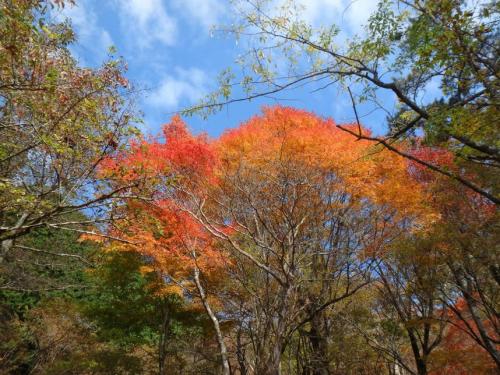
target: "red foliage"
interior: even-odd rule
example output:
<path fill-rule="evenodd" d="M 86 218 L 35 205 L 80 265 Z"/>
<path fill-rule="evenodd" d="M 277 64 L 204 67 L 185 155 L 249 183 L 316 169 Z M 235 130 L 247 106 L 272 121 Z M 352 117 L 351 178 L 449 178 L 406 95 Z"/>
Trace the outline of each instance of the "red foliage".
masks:
<path fill-rule="evenodd" d="M 164 144 L 155 139 L 136 139 L 131 142 L 129 150 L 113 158 L 109 158 L 101 163 L 102 174 L 113 176 L 126 181 L 131 181 L 141 178 L 156 177 L 162 175 L 179 175 L 193 177 L 197 175 L 210 175 L 216 163 L 215 155 L 205 134 L 194 136 L 188 131 L 186 125 L 177 115 L 171 122 L 163 126 Z"/>
<path fill-rule="evenodd" d="M 132 182 L 138 180 L 144 181 L 137 194 L 144 195 L 147 188 L 153 201 L 144 202 L 130 201 L 126 209 L 129 217 L 137 217 L 133 222 L 128 222 L 117 235 L 137 244 L 134 248 L 140 253 L 152 257 L 163 272 L 174 278 L 185 277 L 192 272 L 194 249 L 200 267 L 207 271 L 215 269 L 222 261 L 221 254 L 215 247 L 213 240 L 199 223 L 188 213 L 180 209 L 173 201 L 174 195 L 173 185 L 181 181 L 184 186 L 188 185 L 193 186 L 201 179 L 211 179 L 217 160 L 206 135 L 195 136 L 190 133 L 182 120 L 177 115 L 171 122 L 163 126 L 164 143 L 156 139 L 138 139 L 131 142 L 129 150 L 113 159 L 106 160 L 102 165 L 102 173 L 120 180 Z"/>
<path fill-rule="evenodd" d="M 431 362 L 434 369 L 428 375 L 485 375 L 494 374 L 496 367 L 486 351 L 479 345 L 475 341 L 470 334 L 479 335 L 476 326 L 467 310 L 467 305 L 463 299 L 459 299 L 454 306 L 465 319 L 465 320 L 458 319 L 455 313 L 450 310 L 449 317 L 451 324 L 448 325 L 439 349 L 433 355 Z M 493 328 L 487 321 L 483 321 L 485 327 L 492 332 Z"/>
<path fill-rule="evenodd" d="M 469 219 L 473 218 L 479 221 L 483 221 L 494 215 L 496 208 L 495 204 L 479 194 L 459 183 L 454 181 L 448 177 L 437 174 L 428 168 L 416 162 L 410 162 L 410 170 L 413 177 L 429 194 L 430 202 L 436 209 L 442 213 L 443 218 L 460 217 Z M 412 149 L 412 155 L 421 160 L 457 174 L 463 173 L 454 161 L 454 155 L 448 150 L 442 149 L 435 147 L 429 147 L 418 145 Z M 469 173 L 465 178 L 473 181 L 476 177 Z"/>
<path fill-rule="evenodd" d="M 457 171 L 457 167 L 454 163 L 454 156 L 450 151 L 435 147 L 427 147 L 422 145 L 418 145 L 411 150 L 411 154 L 418 159 L 428 163 L 448 170 Z M 427 167 L 421 164 L 411 161 L 410 165 L 415 178 L 422 183 L 428 183 L 436 180 L 436 173 Z"/>
<path fill-rule="evenodd" d="M 156 146 L 161 150 L 158 156 L 169 161 L 170 167 L 175 171 L 184 175 L 196 175 L 207 176 L 211 175 L 216 164 L 216 158 L 205 134 L 194 136 L 188 131 L 186 125 L 179 116 L 175 116 L 169 124 L 164 125 L 163 129 L 163 133 L 165 137 L 165 144 Z"/>

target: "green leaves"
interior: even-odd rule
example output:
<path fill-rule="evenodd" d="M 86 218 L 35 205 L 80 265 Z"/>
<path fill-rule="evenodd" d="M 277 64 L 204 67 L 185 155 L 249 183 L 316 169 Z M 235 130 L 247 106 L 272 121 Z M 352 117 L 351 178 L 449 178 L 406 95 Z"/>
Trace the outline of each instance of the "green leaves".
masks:
<path fill-rule="evenodd" d="M 133 110 L 129 83 L 123 76 L 126 66 L 120 59 L 111 59 L 96 69 L 80 67 L 71 55 L 68 46 L 73 40 L 73 31 L 68 23 L 54 23 L 47 12 L 51 2 L 43 1 L 13 2 L 0 0 L 0 9 L 5 10 L 0 21 L 0 50 L 4 52 L 0 56 L 0 177 L 2 183 L 0 199 L 0 240 L 21 237 L 38 226 L 55 222 L 66 213 L 74 210 L 73 206 L 84 208 L 93 207 L 102 199 L 99 214 L 107 213 L 102 208 L 113 199 L 114 192 L 121 188 L 99 174 L 101 163 L 124 147 L 129 137 L 137 132 L 134 121 L 138 116 Z M 24 215 L 23 221 L 17 229 L 12 226 Z"/>

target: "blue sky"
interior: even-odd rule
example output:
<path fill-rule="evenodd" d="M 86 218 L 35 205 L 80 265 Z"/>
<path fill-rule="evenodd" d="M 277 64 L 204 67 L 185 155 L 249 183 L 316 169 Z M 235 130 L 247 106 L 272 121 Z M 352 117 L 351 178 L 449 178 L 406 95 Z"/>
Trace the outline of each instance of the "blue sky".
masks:
<path fill-rule="evenodd" d="M 145 89 L 138 101 L 139 108 L 143 111 L 145 120 L 143 132 L 156 134 L 162 124 L 168 121 L 172 113 L 195 103 L 203 96 L 216 88 L 216 79 L 220 71 L 226 67 L 234 66 L 234 61 L 243 48 L 230 37 L 210 32 L 213 24 L 228 24 L 232 22 L 229 0 L 77 0 L 76 7 L 66 7 L 57 17 L 69 17 L 77 33 L 78 41 L 72 49 L 82 65 L 96 66 L 106 58 L 108 46 L 115 46 L 119 55 L 124 57 L 128 64 L 129 70 L 127 76 L 136 86 Z M 364 33 L 362 26 L 376 6 L 376 0 L 301 0 L 305 6 L 302 17 L 313 25 L 318 26 L 334 23 L 340 26 L 345 36 Z M 313 94 L 313 87 L 305 87 L 280 97 L 280 103 L 313 111 L 324 117 L 332 117 L 338 122 L 353 121 L 354 117 L 349 99 L 334 86 Z M 217 136 L 224 129 L 235 126 L 260 111 L 261 106 L 278 103 L 276 99 L 269 98 L 234 104 L 206 120 L 196 117 L 187 118 L 187 122 L 195 132 L 205 131 L 212 136 Z M 362 122 L 378 133 L 383 132 L 384 113 L 378 112 L 363 117 Z M 361 114 L 371 112 L 368 107 Z"/>

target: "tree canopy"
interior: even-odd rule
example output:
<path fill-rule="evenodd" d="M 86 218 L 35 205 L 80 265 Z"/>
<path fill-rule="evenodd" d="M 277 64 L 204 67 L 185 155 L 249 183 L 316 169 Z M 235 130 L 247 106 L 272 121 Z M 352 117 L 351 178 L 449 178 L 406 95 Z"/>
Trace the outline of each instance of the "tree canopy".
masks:
<path fill-rule="evenodd" d="M 7 374 L 47 374 L 380 375 L 496 375 L 500 368 L 499 286 L 500 280 L 498 194 L 498 6 L 496 1 L 380 0 L 366 27 L 368 37 L 341 38 L 337 26 L 314 28 L 299 17 L 302 7 L 294 1 L 235 0 L 233 26 L 224 29 L 244 42 L 249 52 L 241 57 L 242 76 L 227 70 L 221 76 L 220 89 L 183 114 L 209 114 L 233 103 L 284 92 L 305 83 L 316 85 L 317 91 L 334 83 L 348 95 L 355 120 L 346 124 L 310 111 L 274 103 L 216 137 L 193 131 L 179 113 L 166 121 L 159 134 L 141 134 L 134 86 L 127 81 L 125 61 L 111 55 L 102 65 L 91 68 L 77 61 L 72 50 L 75 37 L 71 23 L 57 21 L 52 12 L 74 3 L 69 0 L 0 0 L 0 372 Z M 378 135 L 362 124 L 359 109 L 368 105 L 387 110 L 385 135 Z M 436 87 L 433 97 L 425 96 L 430 86 Z"/>

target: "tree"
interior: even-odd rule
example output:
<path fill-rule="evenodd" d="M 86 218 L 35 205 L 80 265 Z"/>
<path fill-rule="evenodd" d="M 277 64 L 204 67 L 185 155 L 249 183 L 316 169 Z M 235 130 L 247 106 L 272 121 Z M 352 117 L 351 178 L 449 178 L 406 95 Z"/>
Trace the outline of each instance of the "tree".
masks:
<path fill-rule="evenodd" d="M 1 330 L 4 338 L 0 347 L 0 366 L 8 373 L 29 372 L 42 363 L 51 362 L 49 358 L 71 340 L 70 348 L 78 341 L 77 336 L 83 340 L 81 327 L 72 320 L 77 317 L 73 303 L 69 302 L 84 297 L 89 286 L 85 276 L 85 269 L 95 260 L 99 250 L 95 244 L 78 241 L 79 234 L 73 231 L 61 231 L 51 228 L 36 228 L 22 238 L 22 240 L 6 256 L 0 267 L 0 319 L 2 326 Z M 87 218 L 78 213 L 73 213 L 64 219 L 71 221 L 82 221 Z M 60 312 L 65 310 L 70 317 L 66 324 L 59 322 L 59 326 L 56 330 L 58 317 L 64 318 Z M 45 337 L 43 324 L 39 321 L 46 323 L 45 330 L 50 331 Z M 65 344 L 61 344 L 61 337 L 66 337 Z M 69 326 L 75 329 L 68 334 Z M 51 313 L 55 317 L 48 317 Z M 48 303 L 51 299 L 54 303 Z"/>
<path fill-rule="evenodd" d="M 496 204 L 500 202 L 498 195 L 498 167 L 500 153 L 496 128 L 498 120 L 498 61 L 499 9 L 496 1 L 473 3 L 458 0 L 382 0 L 366 26 L 367 38 L 354 37 L 346 41 L 339 40 L 339 29 L 335 25 L 315 29 L 300 18 L 301 7 L 293 0 L 279 7 L 269 0 L 243 0 L 235 2 L 234 12 L 239 19 L 224 30 L 249 42 L 248 52 L 241 55 L 239 62 L 243 67 L 243 75 L 237 78 L 229 68 L 221 75 L 220 90 L 210 95 L 198 106 L 185 110 L 188 114 L 199 111 L 209 114 L 227 104 L 280 93 L 306 83 L 316 83 L 319 89 L 336 83 L 351 95 L 355 114 L 358 119 L 357 104 L 368 103 L 388 113 L 387 122 L 389 133 L 384 137 L 375 137 L 355 129 L 344 129 L 356 138 L 369 140 L 463 184 Z M 442 165 L 429 163 L 404 150 L 399 142 L 403 138 L 410 138 L 422 131 L 426 144 L 449 149 L 463 170 L 451 171 Z M 430 84 L 439 84 L 439 93 L 434 100 L 421 101 Z M 388 91 L 398 100 L 395 112 L 381 104 L 387 102 L 382 96 Z M 239 87 L 243 93 L 241 97 L 233 96 L 234 87 Z"/>
<path fill-rule="evenodd" d="M 438 253 L 447 275 L 440 288 L 441 300 L 455 316 L 453 321 L 460 320 L 459 326 L 481 347 L 490 355 L 492 360 L 499 366 L 498 339 L 498 293 L 499 289 L 498 266 L 498 255 L 495 249 L 498 239 L 498 214 L 495 205 L 477 194 L 469 192 L 460 185 L 451 183 L 446 179 L 432 178 L 424 169 L 414 168 L 415 178 L 425 185 L 425 189 L 431 193 L 432 199 L 430 203 L 435 207 L 440 216 L 434 227 L 427 235 L 427 239 Z M 442 164 L 450 163 L 442 159 L 449 159 L 447 152 L 425 149 L 421 151 L 421 158 L 438 158 Z"/>
<path fill-rule="evenodd" d="M 139 372 L 146 372 L 147 363 L 152 361 L 157 366 L 149 366 L 155 369 L 154 373 L 165 374 L 196 372 L 196 367 L 192 368 L 181 359 L 175 357 L 192 356 L 187 349 L 195 350 L 194 343 L 209 334 L 209 324 L 201 311 L 192 308 L 176 293 L 165 285 L 162 276 L 148 260 L 132 248 L 117 244 L 113 244 L 107 248 L 98 268 L 90 271 L 89 280 L 91 288 L 79 305 L 83 316 L 94 325 L 95 333 L 101 343 L 105 343 L 109 351 L 129 353 L 140 360 Z M 207 363 L 202 364 L 209 368 Z"/>
<path fill-rule="evenodd" d="M 440 292 L 441 287 L 445 285 L 446 275 L 443 271 L 443 261 L 432 240 L 409 235 L 395 242 L 388 252 L 382 256 L 376 271 L 380 281 L 380 313 L 386 322 L 393 320 L 393 324 L 399 327 L 410 347 L 413 361 L 408 361 L 405 355 L 400 352 L 392 352 L 395 363 L 411 373 L 422 375 L 427 375 L 430 370 L 429 362 L 431 354 L 440 346 L 446 324 L 446 311 L 443 307 Z"/>
<path fill-rule="evenodd" d="M 128 183 L 138 180 L 147 180 L 153 199 L 139 202 L 133 201 L 128 206 L 117 208 L 130 218 L 134 217 L 135 224 L 130 219 L 114 229 L 113 235 L 117 234 L 127 242 L 126 248 L 134 249 L 141 254 L 151 258 L 159 274 L 166 280 L 169 289 L 181 296 L 185 293 L 199 299 L 212 323 L 219 347 L 222 373 L 228 375 L 230 370 L 227 355 L 227 350 L 218 318 L 203 284 L 208 280 L 215 281 L 220 277 L 220 270 L 224 263 L 223 253 L 218 250 L 214 241 L 206 230 L 188 213 L 178 207 L 176 201 L 187 198 L 183 189 L 189 187 L 194 188 L 199 181 L 206 178 L 210 179 L 215 159 L 213 152 L 204 135 L 196 137 L 189 134 L 183 122 L 178 118 L 174 118 L 171 123 L 164 126 L 163 131 L 166 143 L 162 144 L 156 141 L 141 139 L 134 142 L 129 152 L 114 158 L 110 158 L 105 161 L 105 174 Z"/>
<path fill-rule="evenodd" d="M 69 281 L 74 288 L 58 288 L 23 291 L 4 290 L 0 295 L 0 322 L 3 340 L 0 346 L 0 363 L 5 373 L 80 374 L 90 372 L 95 374 L 124 373 L 156 374 L 160 368 L 163 373 L 199 373 L 201 368 L 212 368 L 213 347 L 206 344 L 206 338 L 212 334 L 208 320 L 200 309 L 193 308 L 168 288 L 148 260 L 136 252 L 120 248 L 116 245 L 104 247 L 86 240 L 78 245 L 94 252 L 93 267 L 89 268 L 83 263 L 77 263 L 71 272 L 68 264 L 63 264 L 60 271 L 48 274 L 36 274 L 38 283 L 62 284 L 66 286 Z M 61 249 L 74 246 L 74 239 L 60 236 L 69 232 L 53 231 Z M 44 237 L 36 230 L 26 237 L 44 243 Z M 36 255 L 31 255 L 33 263 L 43 265 L 46 260 L 41 255 L 38 263 Z M 208 358 L 196 360 L 196 356 Z"/>
<path fill-rule="evenodd" d="M 244 291 L 243 304 L 244 321 L 254 349 L 253 367 L 262 373 L 278 374 L 283 354 L 295 332 L 300 329 L 312 346 L 309 363 L 305 364 L 304 373 L 321 374 L 328 372 L 328 357 L 326 349 L 329 334 L 324 323 L 326 314 L 340 301 L 354 294 L 369 281 L 373 253 L 400 230 L 400 215 L 406 214 L 408 219 L 420 215 L 419 200 L 424 198 L 415 191 L 413 202 L 398 202 L 399 193 L 393 182 L 406 175 L 405 164 L 385 153 L 385 166 L 380 163 L 382 156 L 363 158 L 366 145 L 337 129 L 332 120 L 323 120 L 309 113 L 289 108 L 274 107 L 265 109 L 263 115 L 252 119 L 222 136 L 218 144 L 221 159 L 218 183 L 215 190 L 198 200 L 196 208 L 191 211 L 215 236 L 219 237 L 234 256 L 237 265 L 231 278 L 240 282 Z M 231 223 L 234 236 L 223 234 L 217 229 L 224 223 Z"/>
<path fill-rule="evenodd" d="M 84 268 L 93 266 L 92 262 L 96 260 L 96 256 L 99 252 L 98 246 L 85 242 L 80 241 L 80 234 L 74 231 L 62 230 L 49 227 L 37 227 L 16 241 L 15 245 L 6 255 L 0 266 L 1 273 L 0 280 L 0 293 L 18 293 L 33 297 L 36 302 L 44 292 L 78 293 L 78 289 L 85 287 L 84 276 Z M 90 219 L 77 211 L 59 219 L 63 221 L 78 222 L 84 222 Z M 75 224 L 74 228 L 79 229 Z"/>
<path fill-rule="evenodd" d="M 367 142 L 359 142 L 334 126 L 333 121 L 320 119 L 311 113 L 275 106 L 211 143 L 203 136 L 191 136 L 178 117 L 164 127 L 165 144 L 151 139 L 133 142 L 130 152 L 106 161 L 106 173 L 131 181 L 137 179 L 152 181 L 154 201 L 132 202 L 124 211 L 136 218 L 121 229 L 120 236 L 131 243 L 143 254 L 151 257 L 168 284 L 200 299 L 213 323 L 219 345 L 223 366 L 231 361 L 218 319 L 211 306 L 218 305 L 222 314 L 235 323 L 240 336 L 236 356 L 240 369 L 254 368 L 259 374 L 279 374 L 284 353 L 298 332 L 312 347 L 302 373 L 320 374 L 328 373 L 327 346 L 329 331 L 323 323 L 335 304 L 353 295 L 369 283 L 374 255 L 396 236 L 414 225 L 432 220 L 432 213 L 424 207 L 425 195 L 413 188 L 411 196 L 398 181 L 410 178 L 407 162 L 384 150 L 368 158 L 364 153 Z M 242 340 L 252 349 L 242 354 Z M 218 300 L 208 303 L 207 290 Z M 205 285 L 200 282 L 200 274 L 204 275 Z"/>
<path fill-rule="evenodd" d="M 107 207 L 119 196 L 127 196 L 128 185 L 111 185 L 98 174 L 103 159 L 121 150 L 127 137 L 135 132 L 132 124 L 134 117 L 130 87 L 123 75 L 125 67 L 122 61 L 111 59 L 98 68 L 94 69 L 80 67 L 67 48 L 75 39 L 69 23 L 52 23 L 47 10 L 53 4 L 49 1 L 30 0 L 21 2 L 4 1 L 0 2 L 0 171 L 0 262 L 16 244 L 15 240 L 38 227 L 84 230 L 77 225 L 100 223 L 109 219 Z M 74 222 L 61 220 L 64 216 L 84 209 L 88 219 Z M 56 1 L 57 6 L 64 6 L 64 1 Z"/>
<path fill-rule="evenodd" d="M 469 324 L 474 326 L 474 322 L 468 322 L 464 319 L 467 314 L 465 305 L 461 299 L 454 306 L 455 311 L 450 314 L 451 323 L 443 336 L 443 343 L 431 356 L 430 361 L 436 369 L 429 374 L 466 374 L 470 373 L 479 374 L 492 374 L 496 372 L 496 367 L 494 362 L 488 356 L 487 352 L 484 348 L 477 344 L 476 340 L 468 334 L 470 327 L 465 326 Z M 458 311 L 462 318 L 457 318 L 456 311 Z M 484 322 L 486 326 L 489 324 Z M 490 326 L 487 330 L 491 330 Z"/>

